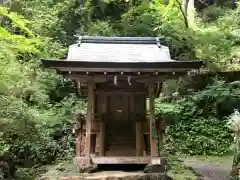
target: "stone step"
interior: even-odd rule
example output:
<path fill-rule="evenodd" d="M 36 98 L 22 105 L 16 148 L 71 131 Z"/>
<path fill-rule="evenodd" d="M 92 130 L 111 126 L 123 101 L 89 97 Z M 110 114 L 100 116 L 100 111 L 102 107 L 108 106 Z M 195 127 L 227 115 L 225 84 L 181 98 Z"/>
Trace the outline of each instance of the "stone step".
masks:
<path fill-rule="evenodd" d="M 115 171 L 111 172 L 99 172 L 94 174 L 92 173 L 87 174 L 89 175 L 82 176 L 84 175 L 70 176 L 66 176 L 60 177 L 60 180 L 91 180 L 89 179 L 100 180 L 106 179 L 119 180 L 125 179 L 134 180 L 136 179 L 141 180 L 147 180 L 145 179 L 152 180 L 167 180 L 171 179 L 165 174 L 167 173 L 160 173 L 146 174 L 139 172 L 120 172 Z M 54 179 L 54 177 L 42 177 L 41 180 L 49 180 Z M 192 179 L 191 177 L 188 179 Z"/>

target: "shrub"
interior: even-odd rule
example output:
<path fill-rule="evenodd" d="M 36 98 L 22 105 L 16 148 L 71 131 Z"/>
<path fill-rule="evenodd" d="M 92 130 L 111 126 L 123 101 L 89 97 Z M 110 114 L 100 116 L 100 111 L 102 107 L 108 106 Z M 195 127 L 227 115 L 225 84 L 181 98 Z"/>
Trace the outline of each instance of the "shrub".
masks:
<path fill-rule="evenodd" d="M 240 100 L 240 94 L 239 87 L 225 82 L 221 80 L 215 80 L 212 84 L 208 85 L 205 89 L 184 97 L 180 97 L 175 101 L 171 103 L 162 103 L 157 100 L 156 107 L 157 116 L 162 116 L 170 122 L 170 127 L 167 133 L 167 143 L 166 147 L 169 152 L 174 153 L 179 152 L 188 154 L 223 155 L 229 151 L 232 140 L 231 131 L 227 127 L 227 117 L 232 113 L 235 108 L 240 108 L 238 101 Z"/>

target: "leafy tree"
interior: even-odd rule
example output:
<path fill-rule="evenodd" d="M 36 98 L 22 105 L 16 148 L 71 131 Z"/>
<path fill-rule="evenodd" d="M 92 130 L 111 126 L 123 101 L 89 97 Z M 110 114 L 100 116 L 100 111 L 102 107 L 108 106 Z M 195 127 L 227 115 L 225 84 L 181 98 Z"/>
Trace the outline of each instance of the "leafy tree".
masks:
<path fill-rule="evenodd" d="M 1 20 L 1 24 L 8 24 L 7 28 L 0 26 L 0 47 L 1 45 L 0 58 L 1 77 L 0 84 L 0 130 L 1 134 L 0 139 L 1 147 L 0 152 L 1 156 L 0 160 L 8 163 L 13 176 L 15 170 L 21 168 L 29 168 L 41 164 L 51 163 L 58 158 L 64 158 L 74 152 L 74 139 L 71 134 L 71 130 L 73 125 L 73 117 L 75 112 L 83 110 L 85 107 L 80 100 L 76 100 L 75 93 L 69 93 L 54 102 L 51 96 L 51 92 L 65 86 L 67 82 L 62 82 L 58 76 L 50 72 L 42 72 L 39 68 L 40 58 L 47 56 L 54 57 L 60 56 L 66 52 L 61 44 L 53 42 L 48 38 L 35 35 L 26 25 L 30 22 L 13 12 L 9 12 L 7 8 L 0 7 L 0 14 L 3 18 Z M 15 33 L 15 28 L 19 28 L 20 35 Z M 19 174 L 19 179 L 23 175 Z M 65 154 L 63 157 L 61 154 Z M 25 179 L 25 176 L 21 178 Z"/>

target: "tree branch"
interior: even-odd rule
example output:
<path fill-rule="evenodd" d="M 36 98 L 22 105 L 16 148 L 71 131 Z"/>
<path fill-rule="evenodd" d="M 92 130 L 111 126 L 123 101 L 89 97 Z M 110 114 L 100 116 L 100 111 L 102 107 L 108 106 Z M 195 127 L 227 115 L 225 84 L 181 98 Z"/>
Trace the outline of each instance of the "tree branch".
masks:
<path fill-rule="evenodd" d="M 179 7 L 184 19 L 184 23 L 186 28 L 189 28 L 188 19 L 187 20 L 187 15 L 184 11 L 182 7 L 181 2 L 178 0 L 175 1 L 178 3 Z"/>

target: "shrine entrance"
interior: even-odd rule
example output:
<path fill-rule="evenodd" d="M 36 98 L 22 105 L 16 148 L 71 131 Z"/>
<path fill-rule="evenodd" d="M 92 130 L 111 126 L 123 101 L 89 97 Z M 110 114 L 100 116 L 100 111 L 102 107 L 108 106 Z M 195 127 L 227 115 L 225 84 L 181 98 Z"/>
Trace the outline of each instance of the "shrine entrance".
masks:
<path fill-rule="evenodd" d="M 136 154 L 136 146 L 135 135 L 136 137 L 135 128 L 135 124 L 133 119 L 131 119 L 130 106 L 132 98 L 131 98 L 130 94 L 115 93 L 109 96 L 108 106 L 108 110 L 109 118 L 107 118 L 106 127 L 106 132 L 107 136 L 106 141 L 107 145 L 106 156 L 135 156 Z"/>

